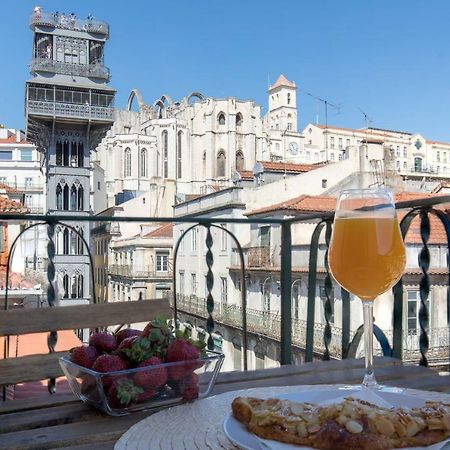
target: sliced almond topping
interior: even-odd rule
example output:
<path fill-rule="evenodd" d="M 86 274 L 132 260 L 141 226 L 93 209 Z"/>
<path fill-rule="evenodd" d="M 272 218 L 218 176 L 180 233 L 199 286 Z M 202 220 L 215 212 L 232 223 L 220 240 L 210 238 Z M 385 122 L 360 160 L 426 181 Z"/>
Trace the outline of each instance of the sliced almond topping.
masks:
<path fill-rule="evenodd" d="M 351 433 L 356 434 L 361 433 L 363 430 L 363 426 L 358 422 L 354 420 L 349 420 L 345 425 L 346 429 Z"/>

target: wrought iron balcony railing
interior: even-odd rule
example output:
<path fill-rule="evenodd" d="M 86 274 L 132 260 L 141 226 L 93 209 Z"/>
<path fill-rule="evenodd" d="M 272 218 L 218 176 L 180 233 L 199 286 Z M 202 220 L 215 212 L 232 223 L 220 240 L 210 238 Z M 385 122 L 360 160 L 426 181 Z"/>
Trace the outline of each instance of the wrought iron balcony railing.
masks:
<path fill-rule="evenodd" d="M 78 19 L 72 16 L 65 16 L 64 14 L 48 13 L 40 11 L 33 13 L 30 17 L 30 26 L 43 26 L 80 31 L 86 31 L 92 33 L 98 33 L 109 37 L 109 25 L 105 22 L 92 19 Z"/>
<path fill-rule="evenodd" d="M 158 271 L 153 268 L 155 267 L 137 267 L 130 265 L 124 265 L 114 264 L 109 266 L 109 274 L 114 275 L 136 278 L 161 279 L 171 279 L 173 273 L 169 270 L 163 271 Z"/>
<path fill-rule="evenodd" d="M 56 117 L 64 117 L 88 119 L 111 121 L 113 120 L 113 113 L 114 109 L 109 107 L 92 106 L 88 105 L 68 103 L 45 101 L 40 101 L 28 100 L 27 105 L 29 114 L 33 114 Z"/>
<path fill-rule="evenodd" d="M 242 329 L 242 352 L 245 370 L 247 367 L 248 331 L 261 332 L 280 342 L 280 364 L 291 364 L 293 346 L 301 346 L 304 350 L 306 363 L 310 361 L 320 352 L 325 360 L 335 356 L 345 358 L 356 355 L 362 333 L 351 321 L 350 294 L 340 289 L 340 307 L 339 322 L 333 315 L 332 301 L 329 289 L 325 289 L 326 298 L 320 298 L 317 293 L 318 265 L 323 267 L 321 276 L 325 286 L 334 285 L 326 263 L 328 246 L 333 224 L 333 213 L 315 214 L 304 214 L 288 218 L 208 218 L 191 216 L 179 217 L 149 217 L 69 216 L 46 216 L 15 214 L 1 214 L 0 223 L 24 224 L 22 232 L 39 224 L 46 224 L 48 240 L 47 301 L 50 306 L 56 306 L 58 292 L 56 288 L 58 282 L 55 267 L 55 244 L 57 227 L 61 224 L 68 227 L 67 220 L 71 223 L 95 222 L 97 227 L 103 224 L 116 224 L 123 222 L 139 224 L 150 223 L 168 223 L 183 224 L 183 232 L 174 246 L 172 268 L 172 307 L 175 319 L 182 308 L 184 299 L 176 295 L 181 281 L 177 264 L 177 256 L 180 242 L 193 227 L 203 227 L 205 231 L 205 301 L 190 299 L 190 309 L 206 320 L 206 330 L 208 334 L 208 345 L 212 348 L 216 321 L 239 324 Z M 419 234 L 421 243 L 414 243 L 415 248 L 420 247 L 418 262 L 420 271 L 406 273 L 393 289 L 392 331 L 385 333 L 375 326 L 373 331 L 385 355 L 400 358 L 415 354 L 420 358 L 420 364 L 427 365 L 429 356 L 434 356 L 431 345 L 437 348 L 443 365 L 450 363 L 449 337 L 450 325 L 449 257 L 445 266 L 436 273 L 430 268 L 430 231 L 438 222 L 443 225 L 445 240 L 439 251 L 450 248 L 450 221 L 448 213 L 441 204 L 450 203 L 450 196 L 423 198 L 411 201 L 397 203 L 396 208 L 404 210 L 400 226 L 404 238 L 414 220 L 419 222 L 414 232 Z M 279 311 L 278 315 L 248 308 L 247 299 L 248 294 L 244 253 L 235 235 L 221 224 L 242 225 L 248 230 L 255 224 L 267 226 L 274 225 L 280 230 L 279 243 L 280 254 L 278 303 Z M 215 279 L 213 251 L 215 247 L 212 230 L 217 228 L 228 234 L 238 251 L 242 265 L 238 274 L 240 301 L 238 305 L 228 305 L 214 297 L 218 286 L 225 287 Z M 309 245 L 309 266 L 307 275 L 305 315 L 298 321 L 293 313 L 292 294 L 294 283 L 293 250 L 291 232 L 296 223 L 316 223 Z M 446 289 L 447 294 L 439 310 L 440 325 L 430 329 L 428 307 L 431 284 L 438 282 Z M 405 331 L 409 325 L 405 321 L 408 304 L 404 294 L 403 283 L 411 282 L 411 276 L 420 293 L 414 325 L 417 331 Z M 10 245 L 5 279 L 9 280 L 11 262 L 17 242 L 20 238 L 20 233 Z M 79 235 L 88 251 L 91 271 L 91 284 L 95 279 L 95 270 L 90 245 Z M 50 341 L 53 350 L 57 339 L 56 333 L 52 333 Z M 92 286 L 90 297 L 93 303 L 97 302 L 95 290 Z M 8 308 L 8 290 L 4 297 L 5 308 Z M 323 317 L 314 316 L 319 311 L 323 311 Z M 203 248 L 197 256 L 202 259 Z M 325 233 L 325 243 L 321 238 Z"/>
<path fill-rule="evenodd" d="M 248 267 L 269 267 L 273 265 L 273 259 L 271 255 L 271 247 L 259 246 L 261 247 L 250 247 L 246 249 L 247 263 Z"/>
<path fill-rule="evenodd" d="M 86 65 L 63 62 L 47 58 L 34 58 L 29 65 L 31 71 L 41 71 L 62 74 L 98 78 L 106 80 L 109 80 L 110 76 L 110 72 L 108 68 L 101 64 L 90 64 Z"/>

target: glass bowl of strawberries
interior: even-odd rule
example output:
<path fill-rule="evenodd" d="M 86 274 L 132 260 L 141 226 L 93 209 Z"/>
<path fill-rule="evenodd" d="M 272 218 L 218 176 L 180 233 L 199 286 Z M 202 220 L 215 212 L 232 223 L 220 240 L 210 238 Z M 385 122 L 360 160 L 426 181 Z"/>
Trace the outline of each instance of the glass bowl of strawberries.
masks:
<path fill-rule="evenodd" d="M 60 357 L 60 364 L 67 378 L 73 393 L 84 402 L 94 406 L 110 415 L 124 415 L 139 410 L 164 407 L 205 397 L 210 393 L 222 365 L 224 357 L 222 353 L 206 349 L 205 342 L 191 340 L 186 331 L 173 330 L 164 317 L 158 317 L 147 325 L 143 330 L 123 329 L 114 334 L 106 332 L 98 332 L 90 336 L 89 344 L 73 348 L 68 356 Z"/>

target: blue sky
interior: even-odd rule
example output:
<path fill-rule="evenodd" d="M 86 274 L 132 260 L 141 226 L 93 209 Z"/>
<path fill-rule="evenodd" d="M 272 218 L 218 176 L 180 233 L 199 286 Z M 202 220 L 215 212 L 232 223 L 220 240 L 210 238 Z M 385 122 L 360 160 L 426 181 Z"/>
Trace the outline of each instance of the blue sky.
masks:
<path fill-rule="evenodd" d="M 287 0 L 128 0 L 41 0 L 38 4 L 46 11 L 75 12 L 80 18 L 90 14 L 111 24 L 111 36 L 106 51 L 106 64 L 112 72 L 111 85 L 118 89 L 116 106 L 124 107 L 131 88 L 140 89 L 146 102 L 150 103 L 164 93 L 177 100 L 194 90 L 215 97 L 232 96 L 254 100 L 266 108 L 266 92 L 268 81 L 274 82 L 279 73 L 284 73 L 288 79 L 296 81 L 298 88 L 299 126 L 315 121 L 320 106 L 320 122 L 324 122 L 324 107 L 304 92 L 311 93 L 341 106 L 339 112 L 330 108 L 328 123 L 348 127 L 364 126 L 364 118 L 358 107 L 367 112 L 374 126 L 422 133 L 426 138 L 450 141 L 450 26 L 450 1 L 385 0 L 325 0 L 321 1 Z M 24 128 L 23 105 L 24 83 L 28 76 L 27 65 L 31 57 L 31 32 L 28 27 L 28 17 L 36 3 L 28 0 L 2 0 L 4 20 L 0 29 L 0 122 L 7 127 Z"/>

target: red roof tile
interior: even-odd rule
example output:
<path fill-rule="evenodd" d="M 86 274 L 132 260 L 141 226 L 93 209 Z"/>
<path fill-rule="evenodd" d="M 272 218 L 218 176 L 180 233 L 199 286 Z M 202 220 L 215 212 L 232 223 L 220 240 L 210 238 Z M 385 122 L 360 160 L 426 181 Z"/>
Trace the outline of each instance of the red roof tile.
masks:
<path fill-rule="evenodd" d="M 308 213 L 333 212 L 336 206 L 336 198 L 329 196 L 316 196 L 302 195 L 284 202 L 273 205 L 249 212 L 248 216 L 252 215 L 272 213 L 284 213 L 288 215 L 292 215 Z M 440 220 L 432 214 L 429 214 L 431 230 L 429 244 L 443 244 L 447 242 L 445 230 Z M 420 235 L 420 217 L 415 217 L 411 223 L 410 228 L 406 237 L 406 242 L 412 244 L 418 244 L 422 242 Z M 394 195 L 396 202 L 408 201 L 434 197 L 440 197 L 432 194 L 424 193 L 401 192 Z M 407 213 L 403 211 L 399 211 L 398 216 L 399 222 Z M 436 209 L 444 209 L 444 206 L 437 206 Z"/>
<path fill-rule="evenodd" d="M 8 193 L 15 193 L 20 194 L 20 192 L 15 188 L 8 185 L 4 183 L 0 183 L 0 190 L 4 190 Z"/>
<path fill-rule="evenodd" d="M 28 209 L 18 202 L 2 196 L 0 194 L 0 213 L 24 213 L 28 212 Z"/>
<path fill-rule="evenodd" d="M 292 82 L 288 80 L 287 79 L 283 74 L 280 74 L 280 75 L 274 84 L 270 86 L 269 90 L 272 90 L 277 88 L 281 86 L 284 86 L 294 88 L 296 87 L 295 82 Z"/>
<path fill-rule="evenodd" d="M 242 171 L 238 171 L 240 175 L 242 180 L 246 180 L 246 181 L 254 179 L 253 178 L 253 172 L 251 171 L 240 170 Z"/>
<path fill-rule="evenodd" d="M 291 163 L 279 162 L 261 161 L 258 162 L 262 164 L 265 171 L 274 172 L 285 172 L 301 173 L 308 172 L 315 169 L 320 168 L 327 163 L 309 164 L 303 164 Z"/>
<path fill-rule="evenodd" d="M 30 289 L 40 283 L 36 280 L 30 279 L 30 277 L 25 278 L 22 274 L 14 272 L 9 272 L 9 287 L 16 289 Z M 5 289 L 6 283 L 6 268 L 2 267 L 0 270 L 0 288 L 1 290 Z"/>
<path fill-rule="evenodd" d="M 24 144 L 32 144 L 24 139 L 21 139 L 18 143 L 15 134 L 9 134 L 11 135 L 7 137 L 9 138 L 0 138 L 0 144 L 9 144 L 13 143 Z"/>
<path fill-rule="evenodd" d="M 173 237 L 173 224 L 171 223 L 166 223 L 161 226 L 150 232 L 143 237 Z"/>

